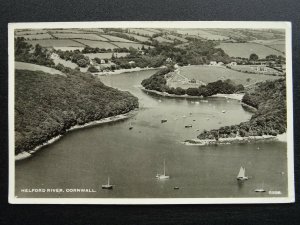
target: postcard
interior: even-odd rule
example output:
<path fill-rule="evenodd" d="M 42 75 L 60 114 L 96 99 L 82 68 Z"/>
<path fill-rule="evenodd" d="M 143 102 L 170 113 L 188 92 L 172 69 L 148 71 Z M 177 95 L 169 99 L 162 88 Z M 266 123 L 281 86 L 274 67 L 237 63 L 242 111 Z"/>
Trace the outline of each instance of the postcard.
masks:
<path fill-rule="evenodd" d="M 291 37 L 291 22 L 213 21 L 133 21 L 118 22 L 78 22 L 12 23 L 8 25 L 9 35 L 9 202 L 15 204 L 226 204 L 249 203 L 294 203 L 292 74 Z"/>

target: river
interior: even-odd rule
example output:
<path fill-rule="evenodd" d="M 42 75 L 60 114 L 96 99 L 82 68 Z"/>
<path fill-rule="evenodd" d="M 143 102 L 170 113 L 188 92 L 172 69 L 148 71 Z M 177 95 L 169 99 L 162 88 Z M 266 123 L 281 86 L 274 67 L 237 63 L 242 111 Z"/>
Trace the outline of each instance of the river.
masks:
<path fill-rule="evenodd" d="M 140 108 L 137 114 L 129 119 L 71 131 L 58 141 L 45 147 L 30 158 L 16 162 L 15 179 L 15 194 L 20 198 L 55 198 L 59 197 L 86 198 L 123 198 L 130 197 L 143 198 L 194 197 L 198 198 L 217 197 L 287 197 L 287 148 L 286 143 L 279 142 L 244 144 L 235 144 L 219 146 L 188 146 L 181 144 L 183 140 L 195 138 L 201 131 L 239 123 L 247 120 L 251 117 L 251 113 L 245 110 L 238 101 L 221 98 L 208 98 L 208 102 L 193 100 L 169 98 L 165 98 L 144 93 L 139 87 L 141 81 L 156 72 L 153 70 L 107 76 L 100 78 L 105 84 L 122 90 L 127 90 L 139 98 Z M 242 183 L 236 181 L 236 177 L 241 166 L 246 167 L 246 174 L 250 179 Z M 171 176 L 169 180 L 156 180 L 155 175 L 163 172 L 163 163 L 165 159 L 166 165 L 166 173 Z M 26 192 L 25 189 L 61 189 L 65 192 Z M 113 190 L 101 190 L 101 185 L 106 183 L 109 175 Z M 78 193 L 70 192 L 75 188 L 81 188 L 90 189 L 94 192 L 82 192 Z M 269 195 L 269 190 L 281 191 L 282 195 Z M 255 193 L 255 189 L 262 187 L 266 189 L 266 193 Z M 192 124 L 192 128 L 184 128 L 187 124 Z M 167 123 L 161 123 L 161 119 L 166 119 Z M 132 130 L 128 130 L 130 126 L 134 126 Z M 174 190 L 175 185 L 180 189 Z"/>

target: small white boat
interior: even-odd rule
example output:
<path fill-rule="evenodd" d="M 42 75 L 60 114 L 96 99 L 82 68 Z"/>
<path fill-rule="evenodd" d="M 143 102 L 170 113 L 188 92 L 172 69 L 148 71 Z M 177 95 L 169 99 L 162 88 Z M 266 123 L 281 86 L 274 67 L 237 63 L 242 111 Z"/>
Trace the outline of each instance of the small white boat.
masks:
<path fill-rule="evenodd" d="M 158 100 L 158 102 L 163 102 L 160 100 Z"/>
<path fill-rule="evenodd" d="M 261 192 L 259 193 L 266 192 L 263 188 L 262 188 L 258 188 L 253 191 L 257 192 Z"/>
<path fill-rule="evenodd" d="M 257 188 L 253 191 L 260 193 L 266 192 L 264 188 L 264 184 L 263 183 L 262 187 Z"/>
<path fill-rule="evenodd" d="M 158 174 L 157 173 L 156 178 L 160 180 L 168 179 L 171 177 L 167 175 L 166 176 L 165 167 L 165 159 L 164 161 L 164 165 L 163 174 Z"/>
<path fill-rule="evenodd" d="M 226 113 L 226 111 L 224 110 L 222 110 L 222 113 Z"/>
<path fill-rule="evenodd" d="M 241 167 L 237 177 L 237 180 L 241 181 L 248 180 L 248 178 L 249 177 L 245 176 L 245 168 L 243 167 Z"/>
<path fill-rule="evenodd" d="M 195 103 L 196 104 L 200 104 L 197 100 Z"/>
<path fill-rule="evenodd" d="M 108 180 L 107 184 L 102 185 L 102 189 L 113 189 L 113 185 L 110 184 L 110 179 L 108 176 Z"/>

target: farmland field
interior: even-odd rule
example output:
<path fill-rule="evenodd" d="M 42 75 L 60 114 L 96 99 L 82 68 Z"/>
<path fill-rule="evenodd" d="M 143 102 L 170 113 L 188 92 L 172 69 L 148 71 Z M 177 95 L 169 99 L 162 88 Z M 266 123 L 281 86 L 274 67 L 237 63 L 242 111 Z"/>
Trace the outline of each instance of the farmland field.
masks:
<path fill-rule="evenodd" d="M 150 41 L 151 40 L 147 37 L 142 36 L 134 34 L 130 34 L 132 33 L 126 35 L 129 35 L 127 36 L 133 37 L 138 40 L 142 42 Z"/>
<path fill-rule="evenodd" d="M 264 58 L 267 56 L 272 54 L 277 55 L 284 55 L 281 52 L 265 46 L 260 44 L 252 43 L 222 43 L 216 48 L 222 48 L 229 56 L 234 57 L 240 57 L 249 58 L 249 56 L 253 53 L 257 54 L 259 57 L 260 58 Z"/>
<path fill-rule="evenodd" d="M 26 41 L 27 40 L 32 40 L 37 39 L 35 40 L 44 39 L 52 39 L 53 37 L 47 33 L 40 33 L 38 34 L 34 34 L 24 35 L 26 34 L 22 35 L 16 35 L 16 37 L 24 37 Z"/>
<path fill-rule="evenodd" d="M 140 34 L 142 35 L 151 37 L 152 35 L 156 33 L 157 32 L 155 32 L 148 30 L 143 29 L 139 29 L 133 28 L 135 29 L 129 29 L 130 32 L 136 34 Z"/>
<path fill-rule="evenodd" d="M 285 52 L 285 44 L 273 44 L 271 45 L 267 45 L 271 48 L 273 48 L 281 52 Z"/>
<path fill-rule="evenodd" d="M 182 80 L 186 78 L 189 80 L 194 79 L 198 81 L 201 81 L 207 84 L 208 83 L 213 82 L 219 80 L 224 80 L 229 79 L 233 80 L 237 84 L 242 84 L 245 86 L 250 85 L 254 83 L 261 82 L 267 80 L 272 80 L 280 78 L 280 77 L 273 76 L 260 74 L 249 74 L 235 71 L 228 69 L 224 67 L 215 66 L 200 65 L 190 66 L 179 68 L 179 70 L 175 76 L 179 76 L 179 79 L 175 77 L 172 78 L 175 82 L 170 82 L 171 86 L 178 86 L 182 87 L 187 86 L 175 81 Z M 189 84 L 192 86 L 194 84 Z"/>
<path fill-rule="evenodd" d="M 85 33 L 89 33 L 89 31 L 88 30 L 78 29 L 49 29 L 47 30 L 54 34 L 61 33 L 69 33 L 67 34 L 72 33 L 76 34 Z"/>
<path fill-rule="evenodd" d="M 85 48 L 83 47 L 60 47 L 54 46 L 56 47 L 52 47 L 56 50 L 67 51 L 72 51 L 79 50 L 81 51 Z"/>
<path fill-rule="evenodd" d="M 229 38 L 226 36 L 215 34 L 214 34 L 210 32 L 205 30 L 193 29 L 178 29 L 177 32 L 181 34 L 187 35 L 198 36 L 205 39 L 212 40 L 224 40 Z"/>
<path fill-rule="evenodd" d="M 107 39 L 99 36 L 95 34 L 89 33 L 77 33 L 79 34 L 71 33 L 55 33 L 52 35 L 60 39 L 85 39 L 94 40 L 107 41 Z"/>
<path fill-rule="evenodd" d="M 231 66 L 232 69 L 242 71 L 240 72 L 245 72 L 256 73 L 270 75 L 282 75 L 282 73 L 272 68 L 264 66 L 247 65 L 237 65 L 235 66 Z M 257 71 L 257 68 L 263 68 L 267 71 Z"/>
<path fill-rule="evenodd" d="M 42 71 L 46 73 L 53 74 L 61 75 L 66 76 L 61 71 L 48 67 L 34 64 L 21 62 L 15 62 L 15 69 L 22 70 L 40 71 Z"/>
<path fill-rule="evenodd" d="M 35 46 L 37 44 L 39 44 L 44 47 L 84 47 L 84 45 L 76 42 L 72 40 L 67 39 L 63 40 L 53 39 L 45 39 L 41 40 L 35 40 L 25 41 Z"/>
<path fill-rule="evenodd" d="M 104 35 L 100 35 L 110 41 L 125 42 L 132 42 L 132 41 L 122 38 L 110 35 L 106 35 L 102 34 Z"/>
<path fill-rule="evenodd" d="M 90 57 L 88 58 L 93 59 L 97 57 L 101 59 L 111 59 L 112 55 L 112 53 L 87 53 L 89 54 L 85 54 L 83 55 Z M 117 57 L 123 57 L 128 55 L 130 53 L 123 52 L 125 53 L 121 52 L 123 53 L 115 53 L 113 54 Z"/>
<path fill-rule="evenodd" d="M 77 41 L 83 44 L 83 45 L 87 45 L 93 48 L 97 48 L 96 47 L 100 48 L 111 49 L 117 48 L 117 46 L 108 42 L 98 41 L 88 40 L 78 39 L 75 41 Z"/>
<path fill-rule="evenodd" d="M 172 35 L 168 34 L 170 35 L 165 35 L 170 39 L 175 40 L 176 39 L 183 42 L 187 42 L 188 41 L 184 38 L 178 36 Z"/>
<path fill-rule="evenodd" d="M 136 49 L 139 49 L 137 48 L 141 49 L 143 45 L 144 44 L 134 43 L 126 42 L 128 43 L 124 42 L 114 42 L 114 44 L 121 48 L 125 48 L 123 47 L 127 48 L 132 47 Z M 147 48 L 150 46 L 144 45 L 145 48 Z"/>
<path fill-rule="evenodd" d="M 70 61 L 65 60 L 60 58 L 57 54 L 52 54 L 51 57 L 53 60 L 55 64 L 56 65 L 60 64 L 59 63 L 65 66 L 66 67 L 70 67 L 68 68 L 75 69 L 77 66 L 78 68 L 78 65 Z"/>
<path fill-rule="evenodd" d="M 165 43 L 173 43 L 173 41 L 171 40 L 169 40 L 160 36 L 153 39 L 157 40 L 159 43 L 167 42 Z"/>
<path fill-rule="evenodd" d="M 36 34 L 47 33 L 47 30 L 39 29 L 34 29 L 30 30 L 16 30 L 15 32 L 16 36 L 25 35 L 32 35 Z"/>
<path fill-rule="evenodd" d="M 149 28 L 144 28 L 144 30 L 150 31 L 156 33 L 161 33 L 161 31 L 157 29 Z"/>
<path fill-rule="evenodd" d="M 278 44 L 285 44 L 284 39 L 273 39 L 269 40 L 254 40 L 250 42 L 257 43 L 265 45 Z"/>

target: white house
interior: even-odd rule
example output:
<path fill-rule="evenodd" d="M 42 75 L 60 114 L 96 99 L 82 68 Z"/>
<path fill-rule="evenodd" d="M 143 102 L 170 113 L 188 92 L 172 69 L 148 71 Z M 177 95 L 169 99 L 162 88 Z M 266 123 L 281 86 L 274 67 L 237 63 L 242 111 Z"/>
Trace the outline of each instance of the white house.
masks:
<path fill-rule="evenodd" d="M 171 63 L 172 61 L 172 59 L 171 58 L 167 58 L 166 61 L 167 63 Z"/>
<path fill-rule="evenodd" d="M 237 62 L 231 62 L 227 65 L 230 66 L 237 66 Z"/>

